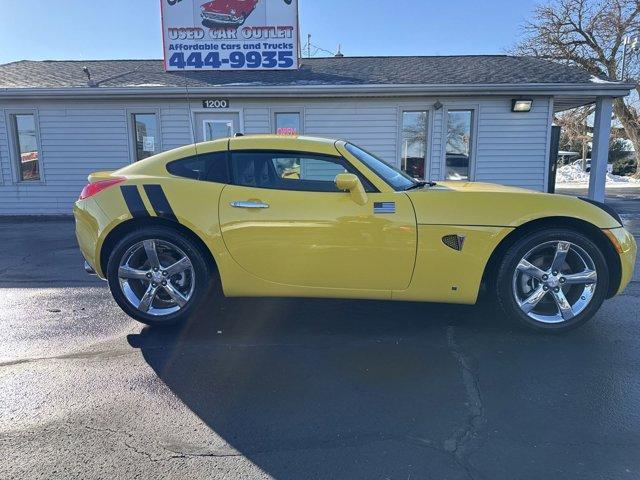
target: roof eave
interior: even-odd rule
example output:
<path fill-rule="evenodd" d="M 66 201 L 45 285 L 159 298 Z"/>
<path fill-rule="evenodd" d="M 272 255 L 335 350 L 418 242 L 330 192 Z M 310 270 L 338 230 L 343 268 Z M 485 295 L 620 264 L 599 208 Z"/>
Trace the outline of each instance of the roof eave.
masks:
<path fill-rule="evenodd" d="M 594 96 L 625 97 L 636 85 L 631 83 L 605 82 L 601 83 L 591 82 L 584 84 L 492 84 L 458 85 L 391 84 L 377 85 L 287 85 L 279 86 L 257 85 L 227 85 L 198 87 L 178 87 L 149 87 L 141 86 L 119 87 L 14 88 L 0 88 L 0 98 L 10 99 L 39 98 L 94 98 L 98 97 L 175 98 L 184 98 L 187 93 L 193 97 L 201 97 L 205 95 L 212 95 L 236 97 L 281 97 L 392 96 L 441 95 L 521 95 Z"/>

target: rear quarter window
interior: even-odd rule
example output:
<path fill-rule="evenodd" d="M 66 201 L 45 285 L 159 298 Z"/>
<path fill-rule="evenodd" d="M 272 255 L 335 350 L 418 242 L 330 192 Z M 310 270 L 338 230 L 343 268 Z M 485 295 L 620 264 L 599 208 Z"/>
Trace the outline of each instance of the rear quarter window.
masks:
<path fill-rule="evenodd" d="M 180 177 L 203 181 L 218 183 L 229 183 L 229 174 L 227 152 L 215 152 L 213 153 L 201 154 L 174 161 L 167 164 L 167 171 L 171 174 Z"/>

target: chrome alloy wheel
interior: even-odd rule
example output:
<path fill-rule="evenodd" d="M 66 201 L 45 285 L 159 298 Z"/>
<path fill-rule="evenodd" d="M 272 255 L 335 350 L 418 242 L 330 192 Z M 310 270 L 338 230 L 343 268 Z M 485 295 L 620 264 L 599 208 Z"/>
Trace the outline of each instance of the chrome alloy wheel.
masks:
<path fill-rule="evenodd" d="M 512 286 L 515 299 L 519 307 L 528 317 L 543 323 L 562 323 L 570 320 L 583 311 L 592 300 L 597 284 L 597 274 L 594 261 L 584 249 L 575 244 L 565 241 L 550 241 L 537 246 L 524 255 L 515 269 Z"/>
<path fill-rule="evenodd" d="M 155 316 L 165 316 L 176 312 L 183 308 L 193 295 L 195 288 L 195 272 L 190 259 L 180 248 L 165 240 L 150 239 L 136 243 L 127 250 L 121 260 L 118 271 L 119 285 L 128 302 L 141 312 Z"/>

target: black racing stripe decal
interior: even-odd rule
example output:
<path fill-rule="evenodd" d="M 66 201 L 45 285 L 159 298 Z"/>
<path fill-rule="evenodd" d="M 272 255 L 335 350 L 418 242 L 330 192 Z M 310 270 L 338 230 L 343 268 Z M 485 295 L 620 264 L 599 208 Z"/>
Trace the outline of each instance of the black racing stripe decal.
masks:
<path fill-rule="evenodd" d="M 131 185 L 120 186 L 125 201 L 129 210 L 131 214 L 134 218 L 141 218 L 148 217 L 151 216 L 144 205 L 142 198 L 138 190 L 137 186 Z"/>
<path fill-rule="evenodd" d="M 177 222 L 178 221 L 162 188 L 161 185 L 144 185 L 144 189 L 151 204 L 158 217 Z"/>

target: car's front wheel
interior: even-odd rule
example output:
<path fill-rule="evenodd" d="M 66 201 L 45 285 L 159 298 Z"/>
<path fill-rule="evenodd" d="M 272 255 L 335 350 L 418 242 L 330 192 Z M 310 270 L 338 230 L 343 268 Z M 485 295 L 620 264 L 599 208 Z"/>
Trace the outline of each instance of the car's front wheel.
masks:
<path fill-rule="evenodd" d="M 548 332 L 563 332 L 574 328 L 584 323 L 594 316 L 606 297 L 609 284 L 609 272 L 604 255 L 595 243 L 582 233 L 567 229 L 555 228 L 531 234 L 519 240 L 509 248 L 502 261 L 498 271 L 496 288 L 499 302 L 507 315 L 536 330 Z"/>
<path fill-rule="evenodd" d="M 211 274 L 207 262 L 199 248 L 188 238 L 173 229 L 159 226 L 147 228 L 141 231 L 129 233 L 114 248 L 108 261 L 107 276 L 111 292 L 118 305 L 130 316 L 143 323 L 150 325 L 172 325 L 187 320 L 192 314 L 209 289 Z"/>

